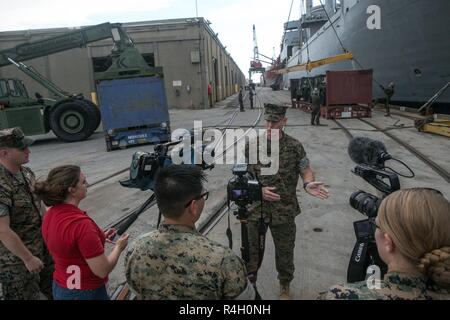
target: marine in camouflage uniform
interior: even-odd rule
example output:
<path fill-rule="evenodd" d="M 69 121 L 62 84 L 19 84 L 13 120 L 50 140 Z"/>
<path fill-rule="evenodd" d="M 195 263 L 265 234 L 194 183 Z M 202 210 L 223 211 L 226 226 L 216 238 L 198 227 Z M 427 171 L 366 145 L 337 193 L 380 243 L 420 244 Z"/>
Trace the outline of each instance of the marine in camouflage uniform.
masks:
<path fill-rule="evenodd" d="M 390 272 L 385 275 L 384 279 L 381 283 L 380 289 L 369 289 L 365 281 L 352 284 L 342 285 L 337 285 L 332 287 L 326 292 L 320 293 L 318 299 L 323 300 L 435 300 L 446 300 L 450 299 L 450 291 L 430 285 L 424 276 L 415 275 L 404 273 L 394 272 Z"/>
<path fill-rule="evenodd" d="M 173 299 L 200 300 L 233 299 L 252 299 L 254 295 L 253 287 L 247 279 L 244 262 L 233 252 L 228 248 L 210 240 L 191 227 L 180 225 L 163 225 L 155 231 L 143 235 L 134 243 L 132 248 L 128 251 L 125 262 L 125 269 L 127 282 L 139 299 L 147 300 L 156 299 L 175 300 Z"/>
<path fill-rule="evenodd" d="M 316 87 L 313 91 L 311 98 L 312 98 L 312 106 L 311 121 L 311 125 L 320 125 L 320 110 L 321 100 L 318 89 Z"/>
<path fill-rule="evenodd" d="M 289 284 L 294 276 L 294 252 L 296 233 L 295 217 L 301 212 L 296 191 L 300 175 L 306 184 L 312 183 L 318 192 L 322 192 L 321 182 L 314 182 L 314 177 L 305 150 L 299 141 L 280 130 L 279 148 L 278 155 L 269 155 L 274 159 L 279 159 L 279 169 L 276 175 L 261 175 L 261 168 L 265 167 L 260 163 L 249 165 L 249 171 L 253 173 L 264 187 L 275 187 L 274 192 L 280 196 L 280 201 L 262 201 L 262 213 L 264 222 L 270 228 L 275 247 L 275 259 L 281 290 L 281 296 L 285 293 L 289 296 Z M 259 232 L 259 221 L 261 217 L 261 202 L 249 207 L 248 230 L 250 260 L 247 265 L 251 280 L 256 282 L 256 274 L 261 260 L 258 240 Z M 269 122 L 278 122 L 285 119 L 286 107 L 270 104 L 265 104 L 265 119 Z M 271 151 L 271 141 L 270 138 L 267 142 L 267 150 Z M 249 150 L 246 148 L 246 158 L 249 159 Z M 325 188 L 324 193 L 328 194 Z"/>
<path fill-rule="evenodd" d="M 249 90 L 249 94 L 250 108 L 253 109 L 254 107 L 254 106 L 253 102 L 255 93 L 254 89 L 250 86 Z"/>
<path fill-rule="evenodd" d="M 380 85 L 381 88 L 384 92 L 386 96 L 385 102 L 385 106 L 386 112 L 385 116 L 390 116 L 390 105 L 391 99 L 394 94 L 395 90 L 395 84 L 392 82 L 390 82 L 386 89 L 384 86 Z"/>
<path fill-rule="evenodd" d="M 272 236 L 274 240 L 276 257 L 276 268 L 278 272 L 278 277 L 281 283 L 290 283 L 293 278 L 294 269 L 293 254 L 295 243 L 296 231 L 295 218 L 301 211 L 298 201 L 296 191 L 301 169 L 299 165 L 303 159 L 306 159 L 306 153 L 301 143 L 287 134 L 283 134 L 279 142 L 279 170 L 277 174 L 272 176 L 265 175 L 261 175 L 261 169 L 264 165 L 258 164 L 250 165 L 249 170 L 255 174 L 263 187 L 266 186 L 276 187 L 275 192 L 280 195 L 281 200 L 276 202 L 263 201 L 262 212 L 264 220 L 270 228 Z M 249 211 L 248 228 L 250 251 L 250 260 L 248 266 L 249 273 L 255 273 L 258 267 L 259 254 L 258 253 L 258 222 L 261 216 L 261 204 L 250 206 Z M 271 148 L 269 139 L 267 150 Z"/>
<path fill-rule="evenodd" d="M 243 88 L 241 85 L 239 92 L 238 97 L 240 109 L 240 111 L 245 111 L 244 109 L 244 105 L 243 96 L 244 98 L 243 92 Z"/>
<path fill-rule="evenodd" d="M 45 247 L 41 233 L 41 202 L 30 192 L 35 180 L 35 175 L 29 168 L 22 166 L 19 173 L 13 174 L 0 163 L 0 217 L 9 217 L 9 227 L 20 239 L 33 256 L 37 257 L 45 264 L 40 273 L 30 273 L 22 260 L 7 249 L 0 240 L 0 299 L 12 300 L 39 299 L 41 291 L 49 298 L 53 297 L 51 288 L 53 267 L 52 260 Z M 19 148 L 26 148 L 34 141 L 29 138 L 25 137 L 19 128 L 0 130 L 0 147 Z"/>

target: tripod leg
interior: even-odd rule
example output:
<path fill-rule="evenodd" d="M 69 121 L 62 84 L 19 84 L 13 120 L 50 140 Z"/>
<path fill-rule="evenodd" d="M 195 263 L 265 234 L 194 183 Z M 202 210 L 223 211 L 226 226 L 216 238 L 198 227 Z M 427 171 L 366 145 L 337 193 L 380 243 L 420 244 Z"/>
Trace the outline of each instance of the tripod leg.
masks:
<path fill-rule="evenodd" d="M 250 260 L 249 249 L 248 230 L 247 225 L 247 221 L 245 220 L 240 220 L 241 224 L 241 255 L 246 264 L 248 264 Z"/>

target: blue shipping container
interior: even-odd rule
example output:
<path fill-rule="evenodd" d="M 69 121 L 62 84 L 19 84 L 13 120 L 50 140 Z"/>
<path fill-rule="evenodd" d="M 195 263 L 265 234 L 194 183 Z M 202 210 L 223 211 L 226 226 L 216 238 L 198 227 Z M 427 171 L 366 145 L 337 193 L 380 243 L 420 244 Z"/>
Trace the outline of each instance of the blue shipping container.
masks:
<path fill-rule="evenodd" d="M 165 91 L 163 78 L 156 77 L 141 77 L 128 79 L 106 80 L 100 82 L 97 88 L 99 102 L 102 118 L 102 122 L 107 142 L 113 147 L 123 147 L 134 144 L 151 143 L 168 141 L 170 138 L 170 121 Z"/>

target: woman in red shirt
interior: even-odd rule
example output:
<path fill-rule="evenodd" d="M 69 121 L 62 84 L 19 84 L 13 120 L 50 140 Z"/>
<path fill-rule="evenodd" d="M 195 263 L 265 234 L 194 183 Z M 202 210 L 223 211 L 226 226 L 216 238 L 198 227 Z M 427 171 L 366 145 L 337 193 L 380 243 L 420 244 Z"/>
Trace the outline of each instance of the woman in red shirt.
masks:
<path fill-rule="evenodd" d="M 79 204 L 87 195 L 87 184 L 85 176 L 78 166 L 67 165 L 52 169 L 48 175 L 47 180 L 36 183 L 34 192 L 43 200 L 46 205 L 51 207 L 44 216 L 42 227 L 43 238 L 55 263 L 55 270 L 53 274 L 53 294 L 55 300 L 109 300 L 105 284 L 108 280 L 108 275 L 116 265 L 121 253 L 127 245 L 129 235 L 125 234 L 120 237 L 109 255 L 105 256 L 105 241 L 115 236 L 115 230 L 102 231 L 93 220 L 83 211 L 78 208 Z"/>

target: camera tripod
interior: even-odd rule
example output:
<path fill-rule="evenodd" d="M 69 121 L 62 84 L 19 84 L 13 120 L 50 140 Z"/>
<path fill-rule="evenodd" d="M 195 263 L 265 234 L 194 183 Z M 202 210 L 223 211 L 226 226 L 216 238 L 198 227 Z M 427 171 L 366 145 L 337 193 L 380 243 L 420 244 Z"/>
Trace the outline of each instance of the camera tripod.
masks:
<path fill-rule="evenodd" d="M 235 203 L 239 207 L 233 213 L 240 222 L 241 224 L 241 256 L 245 263 L 247 267 L 250 261 L 250 256 L 248 232 L 248 219 L 249 215 L 248 210 L 245 204 Z M 265 237 L 266 229 L 264 225 L 263 221 L 260 220 L 258 231 L 258 262 L 257 271 L 260 268 L 262 261 L 264 253 L 265 243 Z M 262 300 L 262 299 L 258 292 L 256 285 L 256 272 L 252 273 L 248 273 L 248 277 L 254 287 L 256 295 L 256 300 Z M 230 241 L 230 247 L 232 246 L 231 235 L 231 231 L 229 228 L 227 231 L 227 235 Z"/>

